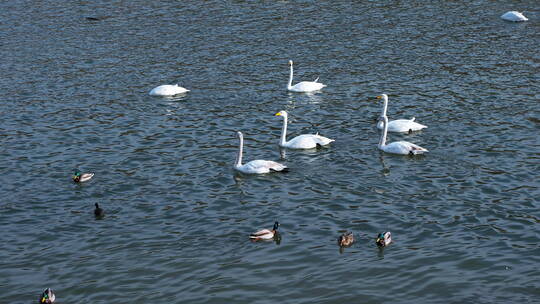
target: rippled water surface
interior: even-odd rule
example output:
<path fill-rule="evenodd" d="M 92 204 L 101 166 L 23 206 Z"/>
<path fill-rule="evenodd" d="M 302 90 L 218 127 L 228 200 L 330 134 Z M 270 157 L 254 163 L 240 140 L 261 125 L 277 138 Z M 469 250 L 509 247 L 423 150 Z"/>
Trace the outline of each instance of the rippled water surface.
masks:
<path fill-rule="evenodd" d="M 0 2 L 0 116 L 0 191 L 0 270 L 0 303 L 33 303 L 46 286 L 55 289 L 58 303 L 533 303 L 540 301 L 539 191 L 540 125 L 540 7 L 538 1 L 318 1 L 7 1 Z M 377 150 L 379 134 L 374 125 L 382 106 L 374 97 L 383 93 L 389 94 L 389 119 L 414 117 L 429 128 L 412 134 L 389 134 L 389 141 L 408 140 L 430 149 L 429 155 L 416 157 L 386 155 Z M 289 136 L 317 132 L 337 140 L 327 148 L 311 151 L 280 151 L 277 145 L 282 121 L 273 115 L 281 109 L 289 112 Z M 244 160 L 265 159 L 280 161 L 290 167 L 290 173 L 249 176 L 234 174 L 232 167 L 238 145 L 234 131 L 245 133 Z M 327 87 L 317 94 L 287 93 L 288 60 L 295 61 L 295 82 L 319 78 Z M 154 86 L 176 82 L 192 91 L 176 98 L 154 98 L 147 94 Z M 276 220 L 280 222 L 280 238 L 274 242 L 251 243 L 247 235 L 259 228 L 270 228 Z M 509 10 L 523 10 L 530 21 L 523 23 L 503 22 L 498 16 Z M 374 244 L 376 233 L 391 230 L 395 243 L 380 251 Z M 74 168 L 96 173 L 91 181 L 78 185 L 69 180 Z M 340 251 L 336 238 L 347 230 L 355 232 L 356 244 Z M 106 211 L 104 220 L 93 219 L 93 205 L 98 201 Z"/>

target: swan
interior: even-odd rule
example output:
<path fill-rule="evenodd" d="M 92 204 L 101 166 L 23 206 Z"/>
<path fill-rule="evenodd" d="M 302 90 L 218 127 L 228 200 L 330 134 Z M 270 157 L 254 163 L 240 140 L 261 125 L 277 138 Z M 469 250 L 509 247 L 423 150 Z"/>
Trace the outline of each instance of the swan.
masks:
<path fill-rule="evenodd" d="M 335 140 L 321 136 L 317 134 L 303 134 L 293 138 L 289 141 L 286 141 L 287 123 L 288 113 L 285 111 L 281 111 L 275 114 L 275 116 L 283 116 L 283 124 L 281 136 L 279 144 L 282 147 L 294 149 L 310 149 L 330 144 Z"/>
<path fill-rule="evenodd" d="M 515 11 L 510 11 L 506 13 L 502 15 L 501 14 L 501 19 L 508 21 L 518 22 L 523 21 L 528 21 L 529 19 L 524 16 L 523 13 L 522 13 Z"/>
<path fill-rule="evenodd" d="M 173 85 L 161 85 L 153 89 L 149 92 L 149 95 L 154 96 L 171 96 L 188 92 L 190 91 L 180 86 L 177 84 Z"/>
<path fill-rule="evenodd" d="M 388 127 L 388 118 L 385 116 L 383 116 L 383 123 L 384 127 L 380 139 L 379 143 L 378 148 L 385 152 L 395 154 L 408 155 L 408 154 L 412 155 L 421 154 L 428 151 L 427 149 L 406 141 L 401 141 L 393 142 L 389 144 L 386 144 L 386 139 Z"/>
<path fill-rule="evenodd" d="M 276 221 L 274 224 L 273 228 L 272 230 L 264 229 L 258 231 L 254 233 L 250 234 L 250 239 L 255 240 L 253 241 L 263 240 L 267 240 L 272 239 L 277 232 L 279 225 L 280 224 Z"/>
<path fill-rule="evenodd" d="M 284 165 L 273 161 L 261 160 L 254 160 L 249 162 L 245 164 L 242 164 L 243 142 L 243 135 L 241 132 L 237 132 L 237 136 L 240 142 L 235 164 L 234 165 L 234 169 L 243 173 L 252 174 L 259 174 L 268 173 L 274 171 L 280 171 L 285 172 L 289 169 Z"/>
<path fill-rule="evenodd" d="M 317 82 L 319 78 L 315 79 L 316 80 L 312 82 L 306 81 L 300 82 L 292 86 L 293 72 L 293 61 L 289 59 L 290 71 L 290 75 L 288 84 L 287 88 L 289 91 L 298 92 L 311 92 L 319 90 L 325 87 L 327 86 L 325 85 Z"/>
<path fill-rule="evenodd" d="M 42 304 L 50 304 L 55 302 L 55 295 L 51 289 L 49 288 L 47 288 L 42 294 L 40 297 L 40 301 L 38 301 Z"/>
<path fill-rule="evenodd" d="M 379 233 L 377 237 L 376 242 L 377 246 L 381 247 L 385 247 L 389 245 L 392 241 L 390 232 L 386 232 L 382 233 Z"/>
<path fill-rule="evenodd" d="M 388 132 L 407 132 L 411 133 L 411 132 L 420 130 L 428 127 L 416 122 L 414 117 L 409 120 L 405 119 L 393 120 L 388 123 Z M 377 99 L 383 99 L 384 103 L 381 118 L 377 124 L 377 128 L 381 130 L 383 129 L 382 117 L 386 116 L 388 103 L 388 96 L 385 94 L 381 94 L 383 95 L 377 96 Z"/>

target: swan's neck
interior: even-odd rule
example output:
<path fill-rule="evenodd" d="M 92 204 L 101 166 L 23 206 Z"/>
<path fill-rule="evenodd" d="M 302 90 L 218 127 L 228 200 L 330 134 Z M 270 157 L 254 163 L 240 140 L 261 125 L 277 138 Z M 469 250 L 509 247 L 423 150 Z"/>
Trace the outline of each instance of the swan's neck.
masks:
<path fill-rule="evenodd" d="M 288 84 L 287 88 L 290 89 L 292 88 L 293 71 L 293 66 L 291 63 L 290 68 L 290 75 Z"/>
<path fill-rule="evenodd" d="M 287 127 L 288 119 L 287 115 L 283 115 L 283 123 L 281 136 L 280 141 L 280 145 L 283 146 L 286 144 L 286 137 Z"/>
<path fill-rule="evenodd" d="M 239 147 L 236 159 L 235 166 L 236 167 L 240 167 L 242 164 L 243 145 L 243 137 L 239 137 Z"/>
<path fill-rule="evenodd" d="M 381 114 L 381 118 L 386 116 L 387 115 L 388 99 L 389 98 L 385 97 L 384 96 L 383 101 L 384 102 L 383 109 Z"/>
<path fill-rule="evenodd" d="M 388 118 L 385 116 L 383 116 L 383 129 L 379 143 L 379 147 L 381 150 L 383 146 L 384 147 L 386 143 L 386 139 L 388 126 Z"/>

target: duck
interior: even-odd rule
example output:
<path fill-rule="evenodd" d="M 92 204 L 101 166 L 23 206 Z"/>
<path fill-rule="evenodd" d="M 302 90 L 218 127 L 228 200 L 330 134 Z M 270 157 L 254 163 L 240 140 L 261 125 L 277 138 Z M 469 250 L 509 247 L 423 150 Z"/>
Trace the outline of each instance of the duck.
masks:
<path fill-rule="evenodd" d="M 318 134 L 304 134 L 297 136 L 290 140 L 286 142 L 286 137 L 288 118 L 288 113 L 282 110 L 274 115 L 283 117 L 283 124 L 281 136 L 279 146 L 286 148 L 297 149 L 311 149 L 327 145 L 334 141 L 334 140 L 322 136 Z"/>
<path fill-rule="evenodd" d="M 376 242 L 377 246 L 381 247 L 385 247 L 389 245 L 392 241 L 391 236 L 391 232 L 385 232 L 383 233 L 379 233 L 376 239 Z"/>
<path fill-rule="evenodd" d="M 289 80 L 287 87 L 288 90 L 294 92 L 311 92 L 320 90 L 325 87 L 327 86 L 323 84 L 318 82 L 319 78 L 317 77 L 313 82 L 307 81 L 303 81 L 298 83 L 293 86 L 292 84 L 293 74 L 293 61 L 289 60 L 290 71 L 290 75 Z"/>
<path fill-rule="evenodd" d="M 502 15 L 501 14 L 501 19 L 508 21 L 516 22 L 520 22 L 527 21 L 530 20 L 524 16 L 523 13 L 516 11 L 509 11 Z"/>
<path fill-rule="evenodd" d="M 273 226 L 272 230 L 264 229 L 258 231 L 249 235 L 250 239 L 254 241 L 263 240 L 268 240 L 273 239 L 276 234 L 279 226 L 279 223 L 276 221 Z"/>
<path fill-rule="evenodd" d="M 243 134 L 238 131 L 237 136 L 239 140 L 239 148 L 234 166 L 234 169 L 242 173 L 251 174 L 261 174 L 273 172 L 288 172 L 288 167 L 284 165 L 277 162 L 265 160 L 253 160 L 245 164 L 242 164 L 243 144 Z"/>
<path fill-rule="evenodd" d="M 47 288 L 42 294 L 40 297 L 40 299 L 39 303 L 42 304 L 50 304 L 55 302 L 55 295 L 51 289 L 49 288 Z"/>
<path fill-rule="evenodd" d="M 156 87 L 149 92 L 149 95 L 154 96 L 173 96 L 175 95 L 184 93 L 189 92 L 189 90 L 180 86 L 177 84 L 173 85 L 161 85 L 157 87 Z"/>
<path fill-rule="evenodd" d="M 411 133 L 414 131 L 418 131 L 428 127 L 419 123 L 415 122 L 415 116 L 410 119 L 401 119 L 393 120 L 388 122 L 388 132 L 396 132 L 401 133 L 406 132 Z M 383 125 L 382 118 L 386 116 L 388 104 L 388 96 L 385 94 L 381 94 L 383 95 L 377 96 L 377 99 L 383 99 L 384 104 L 382 112 L 378 123 L 377 128 L 381 130 L 383 129 Z"/>
<path fill-rule="evenodd" d="M 100 208 L 98 203 L 95 203 L 95 205 L 94 214 L 96 218 L 100 218 L 104 217 L 104 210 L 101 208 Z"/>
<path fill-rule="evenodd" d="M 94 173 L 82 173 L 78 170 L 77 169 L 74 173 L 73 177 L 72 177 L 74 182 L 78 183 L 85 182 L 91 179 L 94 175 Z"/>
<path fill-rule="evenodd" d="M 354 237 L 352 232 L 347 232 L 343 234 L 338 238 L 338 245 L 341 247 L 348 247 L 352 245 L 354 241 Z"/>

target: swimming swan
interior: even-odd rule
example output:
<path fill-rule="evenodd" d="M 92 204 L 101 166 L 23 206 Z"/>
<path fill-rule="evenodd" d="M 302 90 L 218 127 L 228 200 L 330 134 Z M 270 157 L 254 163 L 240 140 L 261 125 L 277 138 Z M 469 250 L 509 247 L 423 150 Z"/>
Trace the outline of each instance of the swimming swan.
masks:
<path fill-rule="evenodd" d="M 303 134 L 293 138 L 289 141 L 286 141 L 287 124 L 288 118 L 288 113 L 285 111 L 281 111 L 275 114 L 275 116 L 283 116 L 283 124 L 281 136 L 279 144 L 282 147 L 294 149 L 311 149 L 320 146 L 328 145 L 335 140 L 321 136 L 317 134 Z"/>
<path fill-rule="evenodd" d="M 519 22 L 524 21 L 528 21 L 528 17 L 527 19 L 522 13 L 515 11 L 510 11 L 506 13 L 502 15 L 501 14 L 501 19 L 508 21 Z"/>
<path fill-rule="evenodd" d="M 235 164 L 234 165 L 234 169 L 243 173 L 252 174 L 259 174 L 268 173 L 274 171 L 281 171 L 285 172 L 289 169 L 284 165 L 273 161 L 261 160 L 254 160 L 242 165 L 243 141 L 243 135 L 241 132 L 237 132 L 237 136 L 240 142 Z"/>
<path fill-rule="evenodd" d="M 411 120 L 403 119 L 393 120 L 388 122 L 388 132 L 398 132 L 400 133 L 405 132 L 411 132 L 420 130 L 428 127 L 426 126 L 415 122 L 414 116 Z M 386 116 L 388 103 L 388 97 L 385 93 L 380 96 L 377 96 L 377 99 L 383 99 L 384 103 L 381 118 L 377 124 L 377 128 L 381 130 L 383 129 L 382 117 Z"/>
<path fill-rule="evenodd" d="M 176 85 L 161 85 L 153 89 L 149 92 L 149 95 L 154 96 L 171 96 L 188 92 L 190 91 L 186 89 L 175 84 Z"/>
<path fill-rule="evenodd" d="M 289 59 L 290 71 L 290 75 L 288 84 L 287 88 L 289 91 L 298 92 L 311 92 L 319 90 L 325 87 L 327 86 L 325 85 L 317 82 L 319 78 L 315 79 L 316 80 L 312 82 L 306 81 L 300 82 L 292 86 L 293 72 L 293 61 Z"/>
<path fill-rule="evenodd" d="M 411 155 L 422 154 L 429 151 L 427 149 L 406 141 L 401 141 L 393 142 L 389 144 L 386 144 L 387 128 L 388 123 L 388 119 L 385 115 L 383 118 L 383 123 L 384 127 L 380 139 L 378 147 L 381 150 L 388 153 L 406 155 L 410 154 Z"/>

